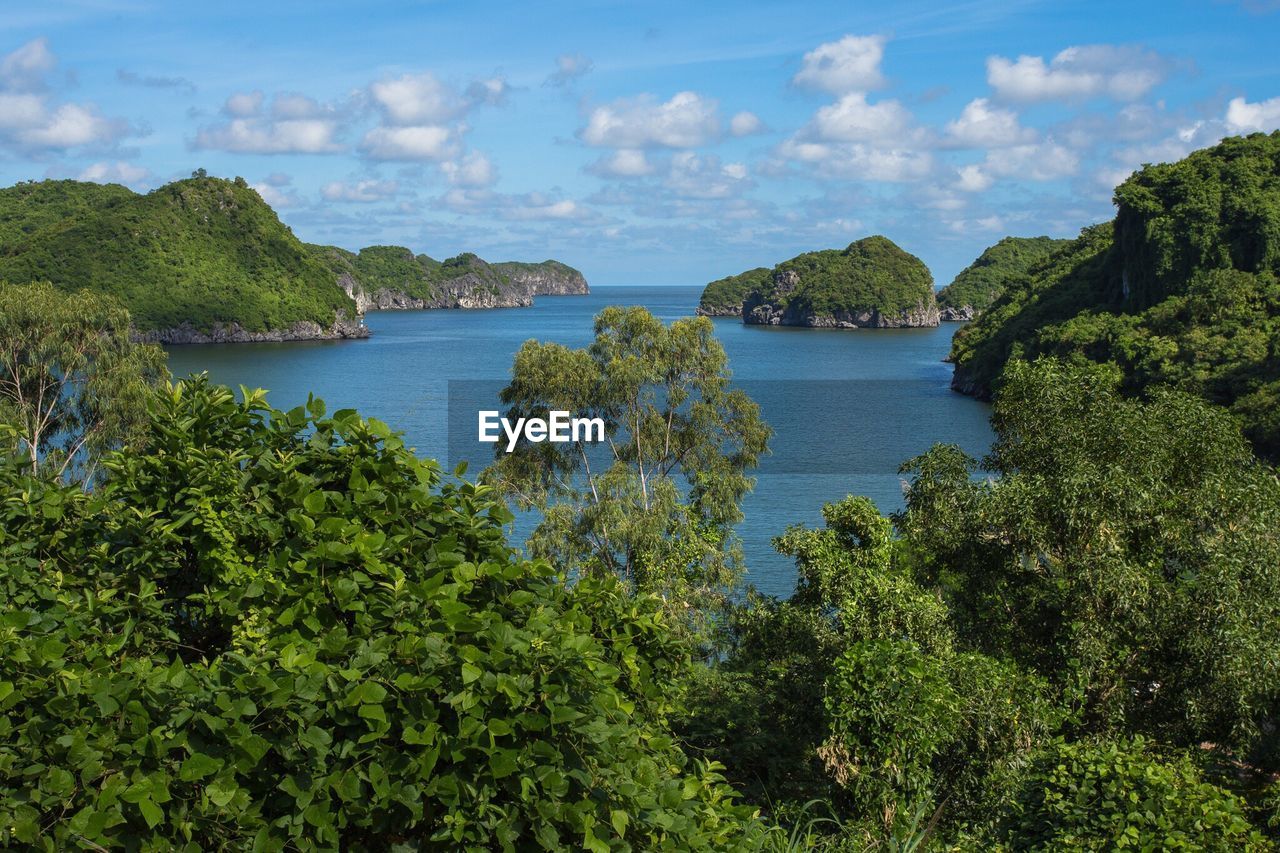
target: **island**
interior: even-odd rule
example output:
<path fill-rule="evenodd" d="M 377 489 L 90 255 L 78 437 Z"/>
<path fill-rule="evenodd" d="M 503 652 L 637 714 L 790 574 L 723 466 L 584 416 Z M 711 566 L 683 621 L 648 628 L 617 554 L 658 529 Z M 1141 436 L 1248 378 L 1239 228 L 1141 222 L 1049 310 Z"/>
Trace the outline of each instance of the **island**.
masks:
<path fill-rule="evenodd" d="M 358 252 L 303 243 L 244 179 L 222 180 L 198 170 L 191 178 L 175 181 L 143 195 L 120 185 L 64 180 L 27 181 L 0 190 L 0 281 L 48 281 L 65 291 L 85 288 L 112 295 L 129 310 L 135 339 L 162 344 L 263 342 L 363 338 L 370 334 L 361 317 L 366 311 L 393 308 L 466 308 L 526 306 L 538 295 L 587 293 L 587 284 L 580 272 L 557 261 L 487 263 L 470 252 L 440 262 L 402 247 L 376 246 Z"/>
<path fill-rule="evenodd" d="M 975 321 L 956 332 L 948 360 L 954 364 L 953 389 L 988 400 L 996 393 L 1004 367 L 1010 360 L 1054 356 L 1066 362 L 1097 362 L 1119 370 L 1125 392 L 1150 396 L 1162 387 L 1194 394 L 1229 408 L 1240 420 L 1257 453 L 1268 460 L 1280 460 L 1280 361 L 1280 230 L 1280 132 L 1229 138 L 1174 163 L 1145 166 L 1115 188 L 1116 218 L 1084 229 L 1079 237 L 1033 266 L 1019 286 L 1007 288 Z"/>
<path fill-rule="evenodd" d="M 941 321 L 971 321 L 990 305 L 1010 283 L 1024 278 L 1030 269 L 1053 252 L 1070 244 L 1070 240 L 1040 236 L 1036 237 L 1006 237 L 983 251 L 976 260 L 959 273 L 952 282 L 938 292 L 937 297 Z"/>
<path fill-rule="evenodd" d="M 745 324 L 823 328 L 884 328 L 938 326 L 939 318 L 932 276 L 923 262 L 881 235 L 857 240 L 845 248 L 803 253 L 768 270 L 761 268 L 710 283 L 704 291 L 699 309 L 704 314 L 727 313 L 742 293 L 738 313 Z"/>

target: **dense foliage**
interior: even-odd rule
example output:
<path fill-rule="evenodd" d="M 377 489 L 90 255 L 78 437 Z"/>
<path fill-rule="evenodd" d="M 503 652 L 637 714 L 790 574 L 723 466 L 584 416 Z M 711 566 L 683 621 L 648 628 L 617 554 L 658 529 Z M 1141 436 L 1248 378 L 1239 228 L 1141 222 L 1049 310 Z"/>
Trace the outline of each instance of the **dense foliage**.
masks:
<path fill-rule="evenodd" d="M 935 300 L 932 275 L 920 259 L 906 252 L 884 236 L 872 236 L 854 242 L 842 250 L 825 250 L 805 253 L 775 266 L 773 275 L 763 281 L 753 298 L 802 315 L 831 316 L 841 312 L 853 313 L 874 310 L 883 315 L 896 315 L 933 305 Z M 798 279 L 793 286 L 787 274 L 793 272 Z"/>
<path fill-rule="evenodd" d="M 1012 364 L 992 416 L 998 439 L 977 480 L 974 461 L 944 445 L 908 463 L 907 509 L 889 523 L 866 498 L 850 498 L 824 508 L 825 530 L 790 529 L 774 545 L 797 560 L 797 592 L 787 601 L 752 599 L 735 612 L 724 662 L 695 672 L 680 732 L 692 747 L 725 763 L 730 782 L 781 820 L 802 819 L 806 802 L 823 801 L 835 814 L 842 838 L 853 850 L 908 831 L 926 814 L 932 835 L 963 846 L 1110 849 L 1121 842 L 1156 850 L 1174 842 L 1220 849 L 1265 843 L 1249 817 L 1267 804 L 1242 804 L 1280 764 L 1280 663 L 1280 483 L 1273 469 L 1255 460 L 1231 415 L 1190 395 L 1162 391 L 1145 402 L 1122 397 L 1116 370 L 1045 362 Z"/>
<path fill-rule="evenodd" d="M 93 494 L 31 478 L 11 464 L 0 468 L 0 846 L 33 848 L 224 849 L 726 849 L 743 847 L 762 831 L 708 764 L 686 760 L 663 727 L 686 657 L 648 596 L 630 594 L 608 575 L 568 585 L 546 562 L 521 560 L 503 542 L 504 510 L 483 487 L 443 481 L 436 464 L 417 460 L 386 427 L 345 410 L 327 418 L 319 401 L 289 412 L 271 410 L 257 391 L 238 402 L 228 390 L 199 380 L 173 388 L 155 403 L 145 450 L 108 457 L 108 479 Z"/>
<path fill-rule="evenodd" d="M 770 281 L 773 271 L 769 268 L 761 267 L 713 281 L 706 285 L 699 299 L 699 310 L 703 313 L 713 315 L 721 314 L 740 315 L 742 310 L 742 302 L 753 292 L 764 289 Z"/>
<path fill-rule="evenodd" d="M 1031 267 L 1053 252 L 1065 246 L 1071 241 L 1041 237 L 1006 237 L 983 251 L 976 260 L 959 273 L 949 284 L 937 293 L 939 307 L 959 309 L 970 307 L 976 312 L 984 311 L 1003 291 L 1011 280 L 1025 276 Z"/>
<path fill-rule="evenodd" d="M 584 434 L 567 443 L 533 442 L 523 437 L 511 453 L 501 446 L 484 478 L 523 509 L 536 508 L 542 516 L 529 541 L 532 552 L 580 575 L 616 574 L 638 590 L 661 594 L 673 611 L 696 622 L 733 587 L 742 567 L 733 527 L 741 518 L 740 501 L 755 483 L 749 473 L 765 450 L 770 431 L 761 419 L 758 406 L 741 391 L 730 389 L 726 355 L 707 318 L 680 319 L 667 326 L 643 308 L 609 307 L 595 317 L 595 341 L 584 350 L 530 340 L 517 352 L 510 382 L 500 395 L 509 419 L 547 416 L 553 409 L 604 421 L 606 442 L 592 446 Z"/>
<path fill-rule="evenodd" d="M 331 272 L 317 260 L 245 182 L 193 176 L 140 196 L 122 187 L 70 181 L 50 181 L 22 184 L 0 191 L 0 279 L 12 281 L 49 281 L 63 290 L 88 289 L 117 298 L 130 312 L 135 325 L 142 330 L 174 328 L 186 322 L 199 329 L 235 322 L 250 330 L 281 329 L 303 320 L 329 327 L 338 312 L 354 313 L 354 305 L 337 284 Z"/>
<path fill-rule="evenodd" d="M 91 479 L 100 455 L 124 442 L 137 441 L 146 431 L 146 401 L 153 386 L 167 376 L 163 352 L 157 347 L 132 343 L 128 313 L 110 298 L 82 290 L 67 295 L 45 283 L 29 285 L 0 285 L 0 449 L 24 458 L 29 472 L 68 478 Z"/>
<path fill-rule="evenodd" d="M 950 358 L 956 365 L 955 386 L 969 392 L 989 396 L 1009 358 L 1048 355 L 1118 364 L 1130 394 L 1159 383 L 1176 387 L 1229 407 L 1244 419 L 1247 433 L 1258 452 L 1273 460 L 1280 458 L 1280 206 L 1280 133 L 1229 139 L 1176 163 L 1144 167 L 1116 189 L 1117 214 L 1114 223 L 1087 228 L 1073 244 L 1042 262 L 1007 290 L 977 322 L 957 333 Z"/>

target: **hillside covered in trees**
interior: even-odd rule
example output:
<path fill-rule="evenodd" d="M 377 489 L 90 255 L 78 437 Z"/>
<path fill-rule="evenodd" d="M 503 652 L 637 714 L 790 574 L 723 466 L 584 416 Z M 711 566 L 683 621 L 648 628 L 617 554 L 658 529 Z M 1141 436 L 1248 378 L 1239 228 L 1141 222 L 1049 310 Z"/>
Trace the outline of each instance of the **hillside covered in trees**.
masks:
<path fill-rule="evenodd" d="M 871 236 L 854 242 L 842 250 L 826 250 L 804 253 L 769 269 L 759 268 L 712 282 L 704 289 L 698 309 L 702 315 L 728 315 L 735 304 L 741 303 L 741 316 L 746 324 L 822 327 L 885 327 L 938 325 L 938 313 L 931 274 L 922 261 L 882 236 Z"/>
<path fill-rule="evenodd" d="M 1042 237 L 1006 237 L 983 251 L 976 260 L 963 270 L 945 287 L 938 292 L 937 298 L 942 320 L 970 320 L 982 312 L 1000 295 L 1011 280 L 1024 275 L 1036 263 L 1071 241 Z"/>
<path fill-rule="evenodd" d="M 953 387 L 963 392 L 990 397 L 1008 360 L 1015 356 L 1028 359 L 1043 355 L 1117 365 L 1127 391 L 1134 394 L 1156 385 L 1174 386 L 1226 406 L 1241 418 L 1256 448 L 1272 460 L 1280 456 L 1280 215 L 1280 133 L 1227 139 L 1178 162 L 1144 167 L 1115 189 L 1115 221 L 1085 229 L 1073 243 L 1031 268 L 1027 277 L 1017 280 L 977 321 L 956 334 L 949 360 L 955 363 Z"/>
<path fill-rule="evenodd" d="M 302 243 L 258 194 L 241 179 L 229 181 L 198 174 L 141 195 L 121 186 L 64 180 L 22 183 L 0 191 L 0 280 L 13 282 L 48 281 L 65 290 L 85 288 L 114 297 L 130 311 L 134 326 L 146 339 L 167 342 L 282 339 L 365 336 L 368 330 L 354 321 L 360 312 L 383 307 L 445 308 L 529 305 L 535 294 L 586 293 L 586 282 L 579 272 L 558 262 L 489 264 L 469 253 L 441 262 L 400 247 L 374 247 L 357 252 Z"/>

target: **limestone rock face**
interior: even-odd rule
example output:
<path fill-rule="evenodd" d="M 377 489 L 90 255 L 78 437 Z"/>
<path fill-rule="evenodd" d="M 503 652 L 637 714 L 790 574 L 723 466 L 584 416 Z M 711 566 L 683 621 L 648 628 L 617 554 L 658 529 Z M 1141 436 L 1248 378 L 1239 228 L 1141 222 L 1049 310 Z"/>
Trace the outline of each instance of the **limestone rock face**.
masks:
<path fill-rule="evenodd" d="M 941 321 L 962 322 L 971 321 L 977 316 L 978 312 L 970 305 L 964 305 L 960 306 L 947 306 L 940 308 L 939 315 Z"/>
<path fill-rule="evenodd" d="M 239 323 L 216 324 L 208 329 L 198 329 L 186 323 L 173 328 L 135 332 L 132 337 L 138 342 L 171 345 L 224 343 L 249 343 L 326 340 L 360 339 L 369 337 L 369 331 L 361 319 L 353 321 L 344 316 L 336 318 L 333 324 L 326 328 L 312 321 L 298 321 L 287 328 L 256 331 L 245 330 Z"/>
<path fill-rule="evenodd" d="M 440 265 L 430 260 L 425 266 L 407 250 L 402 249 L 410 268 L 403 280 L 385 277 L 376 280 L 362 276 L 354 264 L 348 263 L 336 270 L 339 284 L 355 302 L 360 313 L 382 310 L 465 309 L 523 307 L 531 306 L 534 296 L 553 295 L 580 295 L 589 293 L 587 282 L 579 271 L 555 261 L 533 264 L 506 262 L 490 264 L 473 256 L 466 256 L 465 262 Z"/>
<path fill-rule="evenodd" d="M 940 319 L 936 304 L 918 303 L 914 309 L 894 314 L 883 314 L 877 309 L 854 311 L 838 310 L 828 314 L 818 314 L 796 310 L 791 306 L 783 308 L 767 303 L 756 303 L 750 298 L 743 306 L 743 323 L 754 325 L 797 326 L 812 328 L 887 328 L 930 327 L 939 325 Z"/>

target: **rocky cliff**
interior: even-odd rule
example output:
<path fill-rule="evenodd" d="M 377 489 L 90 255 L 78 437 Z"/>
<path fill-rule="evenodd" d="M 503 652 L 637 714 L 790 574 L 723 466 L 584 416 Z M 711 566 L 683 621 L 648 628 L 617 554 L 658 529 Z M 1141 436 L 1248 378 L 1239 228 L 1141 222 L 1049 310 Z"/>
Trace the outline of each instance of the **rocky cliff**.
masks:
<path fill-rule="evenodd" d="M 359 339 L 369 337 L 369 331 L 362 321 L 339 317 L 327 328 L 312 321 L 299 321 L 286 328 L 257 331 L 247 330 L 238 323 L 217 324 L 203 329 L 184 323 L 172 328 L 137 331 L 132 336 L 137 342 L 171 345 L 226 343 L 243 343 Z"/>
<path fill-rule="evenodd" d="M 741 316 L 745 324 L 796 326 L 814 328 L 886 328 L 936 326 L 941 322 L 930 273 L 922 262 L 883 237 L 873 236 L 854 242 L 845 249 L 805 253 L 779 265 L 742 301 Z"/>

